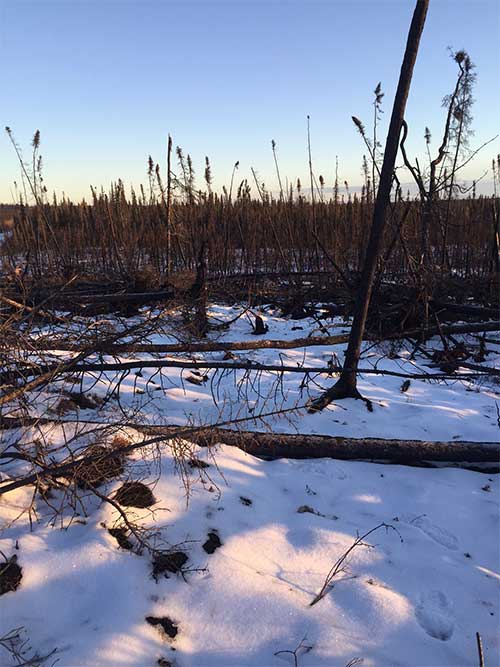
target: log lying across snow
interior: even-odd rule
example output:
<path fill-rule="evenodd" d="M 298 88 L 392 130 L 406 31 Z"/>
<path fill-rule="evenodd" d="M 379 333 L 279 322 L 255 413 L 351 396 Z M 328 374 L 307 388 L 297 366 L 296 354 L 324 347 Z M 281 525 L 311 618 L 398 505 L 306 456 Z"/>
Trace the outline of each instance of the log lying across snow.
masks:
<path fill-rule="evenodd" d="M 222 444 L 237 447 L 250 454 L 264 458 L 293 458 L 297 459 L 314 458 L 334 458 L 346 460 L 366 460 L 389 461 L 404 464 L 414 464 L 428 462 L 444 462 L 495 463 L 500 467 L 500 442 L 442 441 L 431 441 L 375 438 L 358 438 L 309 434 L 287 434 L 208 427 L 190 427 L 159 425 L 147 425 L 128 422 L 119 423 L 120 428 L 130 428 L 147 436 L 146 441 L 135 443 L 128 447 L 132 450 L 150 443 L 176 437 L 180 437 L 204 447 Z M 55 420 L 48 418 L 18 417 L 2 417 L 0 421 L 0 428 L 13 429 L 32 425 L 67 424 L 86 424 L 96 426 L 104 424 L 97 420 Z M 2 458 L 8 458 L 6 451 Z"/>
<path fill-rule="evenodd" d="M 409 440 L 389 440 L 373 438 L 358 439 L 345 437 L 297 434 L 275 434 L 267 432 L 235 431 L 219 428 L 201 427 L 147 426 L 122 422 L 119 427 L 133 428 L 144 435 L 144 440 L 132 441 L 120 450 L 123 455 L 152 444 L 160 444 L 174 438 L 181 438 L 205 447 L 223 444 L 237 447 L 248 453 L 265 459 L 288 458 L 294 459 L 331 458 L 346 460 L 357 460 L 433 467 L 450 465 L 489 473 L 500 472 L 500 444 L 492 442 L 480 443 L 462 441 L 440 442 Z M 95 453 L 76 458 L 72 457 L 58 464 L 47 465 L 34 462 L 40 468 L 24 477 L 0 482 L 0 495 L 34 483 L 44 476 L 54 479 L 67 476 L 77 467 L 97 461 Z M 19 452 L 6 450 L 0 454 L 1 459 L 28 458 L 19 456 Z M 110 448 L 103 454 L 99 453 L 99 462 L 116 455 L 116 449 Z M 50 422 L 44 418 L 43 423 Z"/>
<path fill-rule="evenodd" d="M 68 321 L 66 319 L 55 314 L 41 309 L 37 307 L 33 308 L 26 304 L 20 303 L 5 296 L 0 293 L 0 302 L 18 311 L 19 313 L 26 312 L 47 320 L 58 323 L 64 324 Z"/>
<path fill-rule="evenodd" d="M 430 441 L 372 438 L 355 438 L 336 436 L 301 434 L 280 434 L 268 432 L 240 431 L 211 428 L 191 433 L 185 438 L 201 446 L 224 444 L 237 447 L 250 454 L 268 459 L 283 458 L 303 459 L 310 458 L 333 458 L 347 460 L 365 460 L 388 461 L 403 464 L 421 464 L 426 462 L 471 463 L 493 463 L 500 466 L 500 443 L 494 442 L 444 441 Z M 141 426 L 137 429 L 148 435 L 159 435 L 164 431 L 166 438 L 173 429 L 169 427 L 151 427 Z"/>
<path fill-rule="evenodd" d="M 193 353 L 227 351 L 244 351 L 262 349 L 289 349 L 312 346 L 324 346 L 347 343 L 349 339 L 349 333 L 330 336 L 314 336 L 285 340 L 264 339 L 239 341 L 219 342 L 215 341 L 157 344 L 130 343 L 101 346 L 98 341 L 92 341 L 93 348 L 101 352 L 126 353 Z M 37 349 L 51 350 L 55 349 L 65 351 L 79 351 L 82 347 L 82 343 L 71 343 L 52 339 L 41 343 L 33 342 Z"/>
<path fill-rule="evenodd" d="M 149 353 L 153 354 L 164 353 L 195 353 L 225 351 L 242 351 L 264 349 L 290 349 L 314 346 L 328 346 L 347 343 L 349 339 L 349 333 L 327 336 L 312 336 L 285 340 L 265 339 L 223 342 L 213 341 L 158 344 L 128 343 L 113 344 L 105 343 L 94 339 L 88 343 L 95 351 L 110 353 Z M 440 334 L 482 333 L 488 331 L 500 331 L 500 320 L 493 321 L 452 325 L 443 325 L 439 327 L 430 327 L 425 331 L 428 337 Z M 86 344 L 69 342 L 55 338 L 42 341 L 33 341 L 33 349 L 41 350 L 80 351 Z M 421 329 L 393 333 L 387 339 L 402 339 L 406 337 L 418 338 L 421 334 Z M 374 341 L 374 337 L 367 334 L 363 340 Z"/>
<path fill-rule="evenodd" d="M 494 318 L 498 317 L 500 310 L 499 308 L 484 307 L 474 305 L 462 304 L 457 304 L 436 300 L 431 300 L 431 306 L 451 312 L 476 317 L 487 318 L 489 317 Z"/>
<path fill-rule="evenodd" d="M 425 334 L 427 338 L 436 335 L 448 335 L 474 333 L 480 333 L 494 331 L 500 331 L 500 320 L 489 321 L 474 323 L 465 323 L 430 327 L 425 330 Z M 410 331 L 403 331 L 387 336 L 388 339 L 396 339 L 408 337 L 413 338 L 417 338 L 422 335 L 422 329 L 417 329 Z"/>
<path fill-rule="evenodd" d="M 293 458 L 297 459 L 312 458 L 334 458 L 346 460 L 377 460 L 411 464 L 421 462 L 450 462 L 495 463 L 500 466 L 500 442 L 442 441 L 432 441 L 374 438 L 359 438 L 310 434 L 292 434 L 230 429 L 206 426 L 192 427 L 188 426 L 156 425 L 138 424 L 134 422 L 121 422 L 119 427 L 135 430 L 146 436 L 146 441 L 133 443 L 129 449 L 136 449 L 150 443 L 177 437 L 183 438 L 203 447 L 224 444 L 237 447 L 250 454 L 265 458 Z M 95 426 L 104 424 L 98 420 L 56 420 L 42 417 L 38 418 L 30 417 L 19 418 L 13 417 L 2 417 L 0 421 L 0 428 L 13 429 L 31 425 L 68 424 L 90 425 Z"/>

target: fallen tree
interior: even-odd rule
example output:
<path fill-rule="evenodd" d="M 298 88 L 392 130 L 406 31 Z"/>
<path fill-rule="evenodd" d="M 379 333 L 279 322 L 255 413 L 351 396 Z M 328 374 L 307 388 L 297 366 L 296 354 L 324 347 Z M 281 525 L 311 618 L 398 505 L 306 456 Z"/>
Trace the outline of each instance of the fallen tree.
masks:
<path fill-rule="evenodd" d="M 137 344 L 101 345 L 97 342 L 92 344 L 94 349 L 98 346 L 98 351 L 103 352 L 116 353 L 120 352 L 143 353 L 187 353 L 229 351 L 244 351 L 262 349 L 291 349 L 301 347 L 334 345 L 347 342 L 349 334 L 341 334 L 333 336 L 313 336 L 287 340 L 266 339 L 250 341 L 219 342 L 215 341 L 162 344 Z M 41 344 L 35 343 L 37 349 L 49 350 L 76 351 L 82 348 L 81 344 L 55 340 L 47 340 Z"/>
<path fill-rule="evenodd" d="M 339 373 L 341 369 L 333 364 L 319 367 L 299 365 L 266 364 L 250 360 L 234 361 L 155 359 L 109 362 L 81 362 L 79 358 L 64 364 L 56 364 L 52 366 L 22 367 L 18 375 L 24 379 L 30 376 L 36 378 L 6 392 L 0 399 L 0 406 L 7 404 L 27 392 L 68 375 L 76 375 L 86 373 L 125 373 L 147 369 L 173 368 L 191 370 L 233 371 L 287 373 L 318 376 L 322 374 L 330 376 Z M 357 374 L 388 376 L 409 379 L 431 381 L 449 380 L 453 381 L 474 379 L 486 376 L 500 376 L 500 369 L 485 367 L 474 364 L 474 368 L 480 369 L 476 372 L 460 373 L 450 372 L 436 373 L 391 371 L 374 367 L 357 369 Z M 10 370 L 6 375 L 11 379 L 15 371 Z"/>
<path fill-rule="evenodd" d="M 499 314 L 499 309 L 495 308 L 472 305 L 452 303 L 433 299 L 429 302 L 432 307 L 455 313 L 462 315 L 466 315 L 481 318 L 496 318 Z"/>
<path fill-rule="evenodd" d="M 157 344 L 140 344 L 136 343 L 120 344 L 111 344 L 94 340 L 89 343 L 94 350 L 104 353 L 187 353 L 229 351 L 239 351 L 265 349 L 292 349 L 301 347 L 320 346 L 326 346 L 347 343 L 350 334 L 339 334 L 332 336 L 311 336 L 288 340 L 266 339 L 251 341 L 218 342 L 216 341 Z M 427 337 L 443 334 L 448 335 L 500 331 L 500 320 L 429 327 L 425 332 Z M 77 343 L 67 342 L 63 340 L 53 339 L 42 341 L 33 341 L 33 349 L 42 350 L 81 351 L 83 342 Z M 386 341 L 408 338 L 420 338 L 423 330 L 409 330 L 395 333 L 386 337 Z M 365 340 L 372 341 L 376 339 L 372 336 L 366 336 Z"/>
<path fill-rule="evenodd" d="M 271 459 L 280 458 L 304 459 L 309 458 L 334 458 L 344 460 L 372 460 L 389 461 L 402 464 L 414 464 L 426 462 L 487 462 L 500 464 L 500 442 L 478 443 L 466 441 L 429 441 L 371 438 L 356 438 L 337 436 L 302 434 L 283 434 L 268 432 L 246 431 L 212 428 L 192 433 L 188 439 L 203 447 L 221 444 L 237 447 L 252 455 Z M 149 435 L 155 435 L 162 431 L 162 427 L 137 427 L 140 431 Z"/>
<path fill-rule="evenodd" d="M 83 362 L 93 353 L 103 354 L 105 351 L 147 353 L 190 353 L 215 351 L 250 350 L 276 348 L 289 349 L 318 345 L 331 345 L 345 343 L 349 337 L 344 334 L 333 336 L 309 337 L 290 340 L 271 340 L 225 342 L 179 343 L 159 345 L 149 344 L 117 344 L 116 339 L 132 334 L 139 325 L 105 338 L 102 342 L 96 341 L 65 344 L 57 341 L 47 341 L 38 348 L 79 351 L 78 356 L 73 359 L 53 364 L 23 364 L 16 361 L 13 368 L 4 372 L 0 377 L 0 381 L 11 382 L 13 376 L 17 375 L 25 380 L 30 376 L 35 379 L 9 389 L 0 399 L 0 407 L 19 397 L 25 392 L 42 386 L 70 373 L 99 372 L 116 372 L 147 368 L 166 368 L 207 369 L 285 372 L 308 374 L 335 373 L 340 369 L 333 365 L 317 368 L 297 365 L 271 364 L 264 364 L 248 360 L 225 361 L 175 360 L 156 359 L 108 362 Z M 500 321 L 460 325 L 441 326 L 426 330 L 428 335 L 451 335 L 461 333 L 469 333 L 500 330 Z M 444 380 L 449 379 L 471 379 L 478 376 L 471 373 L 458 375 L 450 374 L 402 373 L 371 368 L 358 369 L 358 373 L 386 375 L 410 379 Z M 463 366 L 482 374 L 500 375 L 500 370 L 464 362 Z M 419 337 L 420 331 L 405 332 L 405 337 Z M 389 339 L 402 338 L 399 333 L 389 337 Z M 3 363 L 6 369 L 9 364 Z"/>
<path fill-rule="evenodd" d="M 481 470 L 481 465 L 487 464 L 486 472 L 500 472 L 500 444 L 496 442 L 479 443 L 464 441 L 441 442 L 371 438 L 358 439 L 349 437 L 302 434 L 280 434 L 265 432 L 232 430 L 221 427 L 255 419 L 255 416 L 220 423 L 214 426 L 186 427 L 131 424 L 121 423 L 120 428 L 132 428 L 146 436 L 143 440 L 132 442 L 120 448 L 88 453 L 78 457 L 71 456 L 62 462 L 48 465 L 44 462 L 15 450 L 11 452 L 5 450 L 0 455 L 1 459 L 21 459 L 31 463 L 37 470 L 20 478 L 6 479 L 0 483 L 0 496 L 13 490 L 38 483 L 42 480 L 49 481 L 67 477 L 76 469 L 80 470 L 115 457 L 118 451 L 122 457 L 135 450 L 157 444 L 163 444 L 173 441 L 185 440 L 209 448 L 222 444 L 236 447 L 252 455 L 266 459 L 289 458 L 293 459 L 332 458 L 343 460 L 355 460 L 423 466 L 448 465 Z"/>

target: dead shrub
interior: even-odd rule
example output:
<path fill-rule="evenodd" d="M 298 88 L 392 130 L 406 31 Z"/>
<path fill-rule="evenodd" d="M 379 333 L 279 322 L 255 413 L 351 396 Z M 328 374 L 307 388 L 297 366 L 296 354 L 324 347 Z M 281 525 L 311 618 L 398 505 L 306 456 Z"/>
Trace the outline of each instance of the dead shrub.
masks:
<path fill-rule="evenodd" d="M 117 491 L 114 499 L 121 505 L 139 508 L 148 508 L 156 502 L 155 498 L 150 488 L 141 482 L 135 481 L 125 482 Z"/>
<path fill-rule="evenodd" d="M 168 578 L 168 573 L 175 574 L 183 571 L 184 566 L 188 560 L 187 554 L 182 551 L 172 551 L 174 552 L 160 553 L 155 554 L 153 561 L 153 567 L 152 574 L 154 579 L 157 580 L 159 575 L 164 575 Z"/>
<path fill-rule="evenodd" d="M 125 456 L 112 448 L 101 445 L 95 444 L 88 447 L 84 453 L 86 458 L 75 469 L 72 475 L 72 480 L 75 481 L 78 487 L 83 489 L 88 488 L 97 487 L 108 481 L 117 477 L 123 473 L 124 469 Z"/>
<path fill-rule="evenodd" d="M 8 592 L 14 591 L 19 587 L 22 577 L 22 569 L 17 562 L 17 556 L 14 555 L 8 559 L 3 553 L 4 561 L 0 566 L 0 596 Z"/>

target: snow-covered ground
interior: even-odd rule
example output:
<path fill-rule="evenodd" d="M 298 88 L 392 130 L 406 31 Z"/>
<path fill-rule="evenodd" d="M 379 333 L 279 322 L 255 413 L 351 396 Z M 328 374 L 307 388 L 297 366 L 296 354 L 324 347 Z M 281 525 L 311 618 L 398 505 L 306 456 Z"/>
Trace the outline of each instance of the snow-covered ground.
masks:
<path fill-rule="evenodd" d="M 16 554 L 24 576 L 18 589 L 0 597 L 0 636 L 22 625 L 34 652 L 44 655 L 57 648 L 47 664 L 59 657 L 58 665 L 214 667 L 294 665 L 293 649 L 299 666 L 343 667 L 357 657 L 367 666 L 477 666 L 476 631 L 481 634 L 487 667 L 500 664 L 500 615 L 499 476 L 451 468 L 431 469 L 325 459 L 263 461 L 225 445 L 210 452 L 192 445 L 192 455 L 210 466 L 180 469 L 167 446 L 159 460 L 153 449 L 135 451 L 121 475 L 99 488 L 112 496 L 125 480 L 138 479 L 152 486 L 156 503 L 149 509 L 127 509 L 128 516 L 149 532 L 153 544 L 175 546 L 187 554 L 186 572 L 153 578 L 151 556 L 123 550 L 108 531 L 120 517 L 115 508 L 84 491 L 76 519 L 64 511 L 63 529 L 53 524 L 54 512 L 38 498 L 32 529 L 25 509 L 32 503 L 33 488 L 23 488 L 0 497 L 0 550 L 9 557 Z M 359 390 L 373 402 L 373 413 L 360 401 L 343 401 L 314 416 L 299 407 L 334 380 L 325 374 L 301 389 L 301 375 L 262 374 L 257 385 L 246 380 L 243 371 L 224 375 L 210 371 L 210 380 L 199 385 L 187 381 L 190 372 L 167 368 L 161 375 L 146 369 L 129 375 L 120 383 L 120 410 L 114 399 L 95 409 L 66 410 L 63 419 L 111 421 L 124 411 L 132 420 L 159 424 L 210 423 L 231 417 L 253 416 L 279 407 L 299 409 L 266 421 L 273 431 L 434 440 L 499 441 L 496 404 L 500 402 L 500 387 L 492 380 L 451 382 L 412 380 L 407 392 L 401 392 L 402 377 L 361 374 Z M 335 356 L 341 362 L 344 345 L 234 352 L 235 357 L 269 363 L 323 367 Z M 406 372 L 437 372 L 421 354 L 412 359 L 410 347 L 383 348 L 366 345 L 361 367 Z M 320 335 L 317 320 L 286 320 L 269 310 L 262 314 L 269 328 L 266 338 L 281 339 Z M 310 607 L 333 564 L 360 536 L 383 522 L 393 528 L 380 528 L 355 550 L 323 599 Z M 243 316 L 215 338 L 222 341 L 251 339 L 252 322 Z M 117 379 L 110 375 L 106 380 L 86 377 L 83 389 L 104 397 Z M 168 618 L 177 628 L 176 638 L 168 638 L 145 618 Z M 241 312 L 240 307 L 214 306 L 211 315 L 228 322 Z M 62 428 L 40 426 L 54 452 L 62 441 Z M 57 405 L 61 395 L 44 390 L 38 397 L 37 406 Z M 500 346 L 490 343 L 485 364 L 500 367 Z M 202 548 L 210 534 L 216 533 L 222 544 L 210 555 Z M 323 321 L 334 335 L 349 330 L 340 320 Z M 168 343 L 176 340 L 167 330 L 142 342 Z M 0 644 L 0 665 L 18 664 Z M 222 352 L 195 355 L 199 358 L 222 359 Z M 242 427 L 262 429 L 262 423 L 249 420 Z M 14 473 L 13 465 L 3 466 L 3 479 Z M 57 508 L 62 496 L 56 491 L 50 505 Z M 145 359 L 146 355 L 128 355 L 120 359 Z M 427 344 L 429 349 L 440 347 L 438 339 Z M 129 429 L 129 438 L 141 438 Z"/>
<path fill-rule="evenodd" d="M 148 368 L 129 372 L 125 378 L 115 373 L 99 377 L 89 374 L 82 383 L 84 390 L 105 397 L 118 380 L 121 409 L 134 421 L 155 424 L 209 424 L 234 418 L 251 418 L 242 428 L 262 430 L 262 424 L 251 421 L 255 416 L 279 409 L 289 410 L 266 421 L 275 432 L 296 432 L 358 437 L 403 438 L 427 440 L 444 440 L 497 441 L 499 437 L 497 404 L 500 404 L 500 385 L 497 378 L 477 381 L 459 380 L 412 380 L 407 391 L 400 391 L 405 378 L 386 375 L 360 374 L 358 385 L 360 392 L 373 403 L 373 412 L 368 412 L 363 401 L 347 400 L 340 402 L 317 414 L 309 414 L 304 408 L 308 400 L 333 383 L 336 378 L 323 374 L 314 376 L 307 385 L 301 386 L 302 375 L 270 373 L 245 375 L 244 371 L 202 371 L 192 384 L 193 373 L 188 370 L 166 369 L 161 372 Z M 316 346 L 291 349 L 266 349 L 234 352 L 231 361 L 253 361 L 261 363 L 326 368 L 330 362 L 342 364 L 346 343 L 332 346 Z M 440 374 L 439 368 L 430 367 L 430 360 L 417 352 L 412 359 L 413 348 L 408 344 L 385 343 L 381 346 L 365 343 L 360 368 L 409 374 L 427 373 Z M 283 340 L 323 335 L 318 321 L 311 318 L 296 321 L 280 317 L 272 308 L 260 313 L 270 330 L 258 340 L 271 339 Z M 212 333 L 209 338 L 222 342 L 257 340 L 252 333 L 254 317 L 247 313 L 232 323 L 227 331 Z M 224 360 L 225 352 L 169 355 L 122 354 L 117 357 L 103 356 L 105 361 L 131 361 L 151 358 L 170 359 Z M 243 307 L 215 305 L 210 309 L 212 321 L 218 323 L 231 321 L 243 312 Z M 164 334 L 155 333 L 140 341 L 157 344 L 178 342 L 177 333 L 166 319 Z M 349 333 L 349 326 L 339 318 L 320 320 L 330 335 Z M 500 344 L 488 343 L 485 365 L 500 368 Z M 44 396 L 45 404 L 56 405 L 60 395 L 56 392 Z M 478 350 L 478 337 L 456 335 Z M 115 402 L 109 401 L 100 412 L 101 417 L 112 414 Z M 429 350 L 443 349 L 438 337 L 426 343 Z M 99 412 L 79 410 L 80 419 L 99 417 Z M 111 320 L 100 324 L 101 329 L 117 324 Z M 78 385 L 65 388 L 80 390 Z"/>
<path fill-rule="evenodd" d="M 311 650 L 299 656 L 300 666 L 345 666 L 353 657 L 363 658 L 363 665 L 476 666 L 475 631 L 482 635 L 487 665 L 497 665 L 500 657 L 499 628 L 498 478 L 456 469 L 426 469 L 332 460 L 263 462 L 234 448 L 221 446 L 205 472 L 211 475 L 202 484 L 195 469 L 189 505 L 171 457 L 163 456 L 160 477 L 154 488 L 154 517 L 144 510 L 136 510 L 148 527 L 162 526 L 162 535 L 171 545 L 184 542 L 192 572 L 153 580 L 151 559 L 121 550 L 102 524 L 112 526 L 118 515 L 109 505 L 99 507 L 89 500 L 89 515 L 62 531 L 47 526 L 42 518 L 31 533 L 26 516 L 3 533 L 0 548 L 7 553 L 16 553 L 23 570 L 21 588 L 2 597 L 1 632 L 24 625 L 35 648 L 42 653 L 58 648 L 59 665 L 152 666 L 162 657 L 179 667 L 293 665 L 293 656 L 273 653 L 296 648 L 302 639 Z M 333 564 L 357 537 L 382 522 L 392 524 L 398 532 L 382 528 L 353 552 L 347 568 L 323 600 L 309 607 Z M 177 637 L 168 640 L 144 620 L 149 616 L 170 618 L 178 627 Z M 2 513 L 13 517 L 31 497 L 29 491 L 19 491 L 2 501 Z M 216 531 L 223 545 L 210 556 L 202 548 L 210 531 Z M 9 664 L 1 653 L 0 664 Z"/>

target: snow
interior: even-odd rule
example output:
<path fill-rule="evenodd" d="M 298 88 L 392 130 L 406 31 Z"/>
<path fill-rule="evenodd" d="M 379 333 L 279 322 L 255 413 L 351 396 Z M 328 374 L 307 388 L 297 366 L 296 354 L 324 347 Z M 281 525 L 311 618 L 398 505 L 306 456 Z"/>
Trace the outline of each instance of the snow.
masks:
<path fill-rule="evenodd" d="M 84 491 L 74 514 L 67 506 L 60 517 L 37 497 L 32 527 L 26 510 L 33 501 L 33 490 L 26 487 L 0 497 L 0 550 L 8 556 L 16 554 L 24 573 L 19 589 L 1 596 L 0 636 L 21 625 L 34 650 L 42 656 L 57 648 L 58 665 L 108 667 L 170 664 L 180 667 L 277 667 L 295 664 L 291 652 L 303 641 L 303 648 L 297 652 L 299 667 L 343 667 L 356 657 L 367 667 L 400 666 L 456 667 L 478 665 L 475 632 L 481 633 L 487 667 L 500 664 L 500 615 L 499 476 L 452 468 L 431 469 L 329 459 L 264 461 L 222 444 L 208 451 L 185 442 L 192 455 L 209 463 L 209 468 L 180 468 L 172 447 L 162 446 L 161 461 L 152 448 L 133 453 L 122 475 L 99 488 L 111 496 L 125 480 L 138 479 L 152 486 L 156 502 L 150 510 L 127 508 L 127 515 L 145 529 L 154 544 L 174 546 L 188 553 L 187 573 L 153 579 L 150 554 L 122 550 L 108 531 L 120 518 L 115 508 Z M 290 411 L 265 421 L 272 431 L 435 440 L 498 441 L 497 410 L 499 387 L 493 380 L 412 381 L 407 392 L 401 392 L 402 377 L 362 374 L 358 385 L 362 394 L 373 401 L 373 413 L 360 401 L 342 401 L 313 416 L 301 406 L 335 380 L 326 374 L 315 377 L 316 384 L 300 389 L 301 376 L 263 373 L 256 384 L 246 381 L 244 373 L 210 373 L 210 381 L 198 386 L 185 381 L 190 372 L 167 368 L 160 374 L 145 368 L 140 375 L 129 374 L 120 385 L 120 410 L 112 399 L 95 409 L 75 409 L 64 415 L 67 426 L 38 426 L 57 459 L 72 430 L 85 430 L 85 420 L 109 423 L 126 414 L 131 421 L 155 424 L 207 424 L 237 416 L 250 418 L 241 427 L 263 430 L 257 414 L 281 407 Z M 236 358 L 324 367 L 331 358 L 341 361 L 345 345 L 236 352 Z M 439 372 L 422 356 L 403 345 L 388 359 L 388 347 L 365 343 L 361 367 L 404 372 Z M 269 327 L 267 338 L 283 339 L 319 335 L 317 320 L 288 321 L 269 308 L 260 312 Z M 335 561 L 363 534 L 383 522 L 394 528 L 380 528 L 351 553 L 346 570 L 340 573 L 322 601 L 310 606 Z M 226 331 L 210 335 L 220 341 L 253 340 L 251 322 L 244 314 Z M 110 373 L 106 378 L 84 377 L 83 389 L 104 398 L 118 380 Z M 40 415 L 58 403 L 62 383 L 57 389 L 33 394 Z M 145 621 L 148 616 L 170 618 L 179 628 L 173 640 Z M 228 322 L 244 311 L 241 307 L 212 306 L 211 315 Z M 177 342 L 167 321 L 164 330 L 140 342 L 165 343 Z M 209 532 L 216 531 L 223 545 L 210 555 L 202 548 Z M 500 345 L 490 344 L 486 365 L 500 367 Z M 338 319 L 325 321 L 331 334 L 348 331 L 348 325 Z M 1 467 L 3 480 L 21 469 L 9 463 Z M 0 665 L 17 664 L 0 645 Z M 159 355 L 121 354 L 120 360 L 155 358 Z M 222 359 L 222 353 L 194 354 L 197 359 Z M 129 427 L 128 438 L 141 439 L 140 433 Z M 63 500 L 61 492 L 54 492 L 53 507 Z M 428 349 L 438 348 L 438 340 L 427 343 Z M 80 390 L 67 382 L 64 389 Z"/>
<path fill-rule="evenodd" d="M 358 385 L 361 394 L 371 400 L 375 410 L 370 414 L 362 401 L 347 400 L 333 404 L 319 414 L 310 415 L 305 408 L 308 400 L 333 383 L 334 376 L 319 373 L 307 387 L 301 387 L 301 375 L 293 373 L 283 376 L 269 372 L 253 376 L 254 382 L 248 382 L 244 371 L 208 371 L 208 381 L 196 386 L 188 382 L 190 371 L 172 368 L 159 371 L 145 368 L 128 374 L 125 378 L 115 373 L 108 373 L 99 379 L 90 374 L 82 382 L 83 389 L 106 397 L 110 388 L 119 386 L 120 403 L 131 421 L 153 424 L 207 424 L 247 417 L 249 421 L 242 428 L 262 430 L 255 417 L 275 409 L 286 409 L 284 413 L 267 420 L 274 432 L 287 433 L 293 432 L 344 436 L 434 440 L 465 440 L 479 442 L 497 441 L 499 432 L 497 406 L 500 401 L 500 388 L 496 378 L 478 381 L 460 380 L 412 380 L 406 393 L 400 390 L 404 378 L 387 375 L 360 374 Z M 265 364 L 280 364 L 324 368 L 333 360 L 342 363 L 346 344 L 327 346 L 315 346 L 292 349 L 266 349 L 234 352 L 235 361 L 249 360 Z M 364 343 L 360 368 L 402 373 L 423 373 L 440 374 L 440 370 L 429 366 L 429 360 L 418 353 L 411 359 L 412 348 L 407 344 L 396 345 Z M 253 318 L 240 306 L 214 305 L 209 312 L 214 321 L 228 322 L 239 316 L 227 331 L 212 333 L 211 338 L 221 342 L 257 340 L 252 334 Z M 318 321 L 312 318 L 296 321 L 280 317 L 271 307 L 259 312 L 269 327 L 268 334 L 258 338 L 284 340 L 320 334 Z M 193 355 L 137 354 L 104 356 L 104 361 L 139 361 L 154 358 L 184 360 L 223 360 L 223 351 Z M 157 344 L 178 342 L 178 336 L 166 320 L 164 333 L 151 335 L 140 341 Z M 321 321 L 331 335 L 348 333 L 350 327 L 339 318 Z M 488 344 L 487 366 L 500 368 L 500 344 Z M 41 415 L 46 405 L 57 405 L 58 393 L 45 397 L 47 403 L 39 402 Z M 100 412 L 100 419 L 110 418 L 114 408 L 112 400 Z M 430 350 L 442 347 L 437 338 L 427 343 Z M 478 345 L 477 338 L 457 336 L 458 341 L 463 339 Z M 78 383 L 75 387 L 66 385 L 64 389 L 79 390 Z M 79 417 L 84 420 L 88 413 L 80 410 Z M 96 418 L 96 412 L 90 411 L 87 418 Z M 69 355 L 56 350 L 59 356 Z"/>
<path fill-rule="evenodd" d="M 300 657 L 300 666 L 346 665 L 354 656 L 363 658 L 363 665 L 476 665 L 475 631 L 482 633 L 487 665 L 499 664 L 498 620 L 499 616 L 498 479 L 481 473 L 454 469 L 426 469 L 332 460 L 264 462 L 231 447 L 220 446 L 214 454 L 216 467 L 206 451 L 195 448 L 196 456 L 212 462 L 207 479 L 192 471 L 189 504 L 171 456 L 163 454 L 160 476 L 154 488 L 154 514 L 137 509 L 144 526 L 162 527 L 162 537 L 172 544 L 186 543 L 191 573 L 152 580 L 150 558 L 123 551 L 102 525 L 111 526 L 118 515 L 110 505 L 96 506 L 95 499 L 88 500 L 89 516 L 61 531 L 49 527 L 43 517 L 30 534 L 26 516 L 3 532 L 0 547 L 6 553 L 16 552 L 24 574 L 20 588 L 2 597 L 1 633 L 21 625 L 27 629 L 32 644 L 41 652 L 58 647 L 59 665 L 78 666 L 154 665 L 161 655 L 181 667 L 293 665 L 286 655 L 274 656 L 275 651 L 294 649 L 305 635 L 312 649 Z M 309 607 L 335 560 L 362 534 L 382 522 L 390 523 L 398 532 L 382 528 L 352 554 L 348 567 L 323 600 Z M 168 641 L 144 621 L 150 616 L 168 616 L 180 627 L 178 636 Z M 2 501 L 2 512 L 17 510 L 29 499 L 26 491 L 19 491 Z M 210 556 L 201 548 L 208 532 L 216 530 L 223 545 Z M 305 505 L 318 513 L 296 512 Z M 114 481 L 108 490 L 116 489 L 121 482 Z"/>

